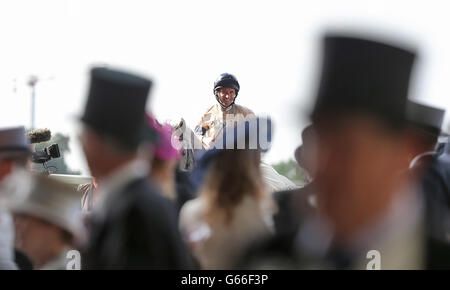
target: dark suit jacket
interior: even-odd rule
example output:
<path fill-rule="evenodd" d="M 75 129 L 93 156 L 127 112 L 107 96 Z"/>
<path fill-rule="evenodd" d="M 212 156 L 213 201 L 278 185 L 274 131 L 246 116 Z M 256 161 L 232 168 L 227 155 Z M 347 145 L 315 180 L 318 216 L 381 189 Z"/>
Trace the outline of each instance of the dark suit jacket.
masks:
<path fill-rule="evenodd" d="M 313 182 L 301 188 L 277 192 L 274 193 L 274 198 L 278 208 L 278 212 L 274 216 L 275 231 L 279 234 L 288 233 L 298 228 L 306 217 L 310 217 L 311 214 L 314 214 L 315 210 L 309 203 L 309 199 L 314 193 L 314 185 Z"/>
<path fill-rule="evenodd" d="M 450 162 L 446 162 L 437 155 L 435 155 L 430 162 L 429 162 L 422 181 L 422 191 L 424 195 L 428 210 L 427 211 L 427 231 L 430 236 L 438 240 L 449 243 L 450 241 Z"/>
<path fill-rule="evenodd" d="M 443 161 L 439 158 L 434 158 L 431 162 L 425 174 L 423 181 L 423 189 L 426 194 L 431 196 L 435 201 L 442 203 L 450 210 L 450 164 Z"/>
<path fill-rule="evenodd" d="M 313 269 L 322 263 L 326 263 L 330 269 L 344 269 L 351 265 L 351 257 L 343 257 L 339 260 L 349 259 L 347 266 L 334 264 L 336 259 L 329 261 L 333 254 L 329 252 L 323 260 L 317 260 L 303 249 L 299 247 L 297 240 L 299 231 L 304 225 L 304 221 L 308 216 L 316 212 L 312 209 L 304 206 L 307 199 L 306 198 L 311 192 L 310 188 L 306 187 L 295 190 L 275 193 L 275 198 L 279 207 L 279 211 L 274 218 L 276 227 L 276 235 L 257 241 L 249 247 L 244 255 L 239 261 L 235 267 L 239 269 L 258 269 L 262 265 L 268 269 L 308 269 L 312 267 Z M 450 244 L 442 238 L 442 223 L 435 220 L 430 220 L 430 216 L 443 221 L 443 216 L 436 213 L 436 204 L 426 199 L 424 220 L 426 228 L 426 232 L 423 238 L 424 243 L 423 256 L 424 264 L 422 269 L 450 269 Z"/>
<path fill-rule="evenodd" d="M 156 188 L 143 177 L 129 182 L 121 192 L 114 196 L 112 201 L 106 211 L 106 218 L 98 219 L 93 218 L 91 226 L 91 233 L 87 249 L 83 259 L 83 266 L 87 269 L 190 269 L 191 263 L 187 250 L 178 231 L 175 210 L 172 204 L 160 195 Z"/>

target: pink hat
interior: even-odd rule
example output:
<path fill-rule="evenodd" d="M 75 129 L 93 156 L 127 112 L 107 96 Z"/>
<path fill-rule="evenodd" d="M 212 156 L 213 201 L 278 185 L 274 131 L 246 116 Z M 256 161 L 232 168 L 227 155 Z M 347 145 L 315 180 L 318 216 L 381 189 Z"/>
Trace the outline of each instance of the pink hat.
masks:
<path fill-rule="evenodd" d="M 150 113 L 145 113 L 150 126 L 158 133 L 158 140 L 154 145 L 154 153 L 156 158 L 163 160 L 178 160 L 181 155 L 180 151 L 173 147 L 171 140 L 172 138 L 173 128 L 168 124 L 161 125 Z"/>

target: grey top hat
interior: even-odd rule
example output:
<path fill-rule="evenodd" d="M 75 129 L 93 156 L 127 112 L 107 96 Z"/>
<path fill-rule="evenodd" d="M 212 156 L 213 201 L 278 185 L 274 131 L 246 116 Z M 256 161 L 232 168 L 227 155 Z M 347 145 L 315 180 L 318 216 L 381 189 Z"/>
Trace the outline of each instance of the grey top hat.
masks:
<path fill-rule="evenodd" d="M 445 136 L 448 134 L 442 133 L 441 128 L 445 114 L 445 110 L 416 102 L 417 101 L 408 100 L 407 104 L 406 115 L 407 119 L 412 125 L 417 127 L 426 132 L 435 136 L 441 135 Z"/>
<path fill-rule="evenodd" d="M 11 158 L 15 158 L 17 157 L 29 155 L 30 153 L 29 143 L 26 137 L 25 132 L 25 128 L 22 126 L 19 127 L 3 128 L 0 129 L 0 159 Z"/>

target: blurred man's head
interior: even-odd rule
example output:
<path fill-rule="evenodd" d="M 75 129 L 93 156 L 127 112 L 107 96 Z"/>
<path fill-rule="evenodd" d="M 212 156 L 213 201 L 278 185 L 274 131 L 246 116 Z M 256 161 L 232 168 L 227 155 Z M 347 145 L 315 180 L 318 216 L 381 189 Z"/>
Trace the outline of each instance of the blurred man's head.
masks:
<path fill-rule="evenodd" d="M 30 155 L 30 151 L 28 142 L 25 135 L 25 131 L 24 127 L 17 127 L 13 128 L 6 128 L 0 129 L 0 182 L 8 175 L 13 172 L 15 168 L 24 168 L 27 164 L 28 159 Z"/>
<path fill-rule="evenodd" d="M 92 176 L 101 179 L 119 166 L 136 157 L 137 154 L 136 149 L 129 149 L 123 147 L 112 139 L 99 133 L 87 126 L 83 128 L 83 129 L 79 136 L 79 137 L 86 160 Z"/>
<path fill-rule="evenodd" d="M 336 116 L 317 122 L 317 128 L 319 137 L 318 146 L 319 154 L 315 179 L 319 193 L 318 195 L 320 207 L 327 216 L 344 235 L 349 234 L 365 223 L 377 218 L 379 214 L 383 212 L 400 186 L 401 174 L 404 169 L 404 162 L 411 151 L 411 144 L 404 131 L 390 128 L 375 118 L 368 116 Z"/>
<path fill-rule="evenodd" d="M 387 207 L 402 184 L 400 173 L 404 168 L 405 155 L 412 149 L 404 129 L 405 125 L 404 117 L 410 76 L 415 54 L 405 50 L 378 42 L 348 37 L 331 36 L 325 38 L 324 56 L 321 82 L 315 107 L 312 114 L 312 118 L 318 138 L 318 158 L 315 179 L 317 184 L 319 209 L 333 225 L 338 236 L 348 237 L 379 217 Z"/>
<path fill-rule="evenodd" d="M 144 116 L 147 99 L 152 84 L 150 80 L 124 72 L 103 68 L 93 68 L 91 72 L 91 79 L 88 98 L 83 117 L 81 119 L 84 125 L 84 129 L 80 137 L 90 170 L 93 176 L 101 179 L 121 165 L 134 158 L 140 143 L 155 136 L 148 136 L 148 130 Z"/>

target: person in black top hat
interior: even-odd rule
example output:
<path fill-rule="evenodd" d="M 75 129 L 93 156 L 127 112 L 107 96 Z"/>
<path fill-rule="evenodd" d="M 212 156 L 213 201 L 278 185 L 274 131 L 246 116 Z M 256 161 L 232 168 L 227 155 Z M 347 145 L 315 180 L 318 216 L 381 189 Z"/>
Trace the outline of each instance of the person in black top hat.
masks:
<path fill-rule="evenodd" d="M 435 255 L 435 245 L 440 243 L 432 238 L 423 226 L 424 217 L 421 210 L 423 204 L 419 194 L 418 179 L 404 173 L 404 161 L 416 149 L 407 128 L 406 109 L 410 78 L 416 55 L 412 50 L 377 41 L 345 36 L 330 35 L 325 38 L 324 55 L 321 79 L 315 106 L 311 115 L 317 130 L 319 155 L 316 176 L 317 202 L 320 215 L 333 232 L 329 249 L 325 259 L 330 267 L 343 268 L 353 268 L 418 269 L 440 267 L 450 267 L 449 253 L 439 256 Z M 381 265 L 370 264 L 365 256 L 373 249 L 377 250 L 381 257 Z"/>
<path fill-rule="evenodd" d="M 442 240 L 446 240 L 450 241 L 450 183 L 448 182 L 450 174 L 450 166 L 448 162 L 445 162 L 445 158 L 439 158 L 441 154 L 445 154 L 445 152 L 437 152 L 437 148 L 438 138 L 447 136 L 441 129 L 444 117 L 445 110 L 423 104 L 413 101 L 409 101 L 407 109 L 407 117 L 410 124 L 410 130 L 417 142 L 417 151 L 409 166 L 411 173 L 418 176 L 423 176 L 422 181 L 422 191 L 427 204 L 427 208 L 432 209 L 427 211 L 428 216 L 427 219 L 429 222 L 427 226 L 433 235 Z"/>
<path fill-rule="evenodd" d="M 80 138 L 92 175 L 98 180 L 99 199 L 94 206 L 89 240 L 83 260 L 84 267 L 88 269 L 183 269 L 191 267 L 184 244 L 178 231 L 175 210 L 172 204 L 161 196 L 154 184 L 148 181 L 148 163 L 137 156 L 138 147 L 145 142 L 155 142 L 154 132 L 146 126 L 144 115 L 148 95 L 152 84 L 150 80 L 132 74 L 105 68 L 93 68 L 91 72 L 91 79 L 86 108 L 81 119 L 84 125 Z"/>
<path fill-rule="evenodd" d="M 316 101 L 311 116 L 317 135 L 317 161 L 314 179 L 317 198 L 317 215 L 297 230 L 296 234 L 291 236 L 289 242 L 284 239 L 274 239 L 261 246 L 268 253 L 276 256 L 268 261 L 263 258 L 259 265 L 269 262 L 276 266 L 281 257 L 288 261 L 296 261 L 290 267 L 340 269 L 403 269 L 450 268 L 450 253 L 448 245 L 431 237 L 424 226 L 423 203 L 418 192 L 418 180 L 405 173 L 405 161 L 414 151 L 414 143 L 406 129 L 407 125 L 405 114 L 410 78 L 416 55 L 412 50 L 377 41 L 345 35 L 328 35 L 324 38 L 322 71 Z"/>
<path fill-rule="evenodd" d="M 447 135 L 441 129 L 445 113 L 445 110 L 420 103 L 416 101 L 408 100 L 406 115 L 407 113 L 407 118 L 410 124 L 410 129 L 414 135 L 418 142 L 418 150 L 417 154 L 410 162 L 409 168 L 420 166 L 427 166 L 430 162 L 436 153 L 437 148 L 438 138 L 442 136 L 442 137 Z"/>

